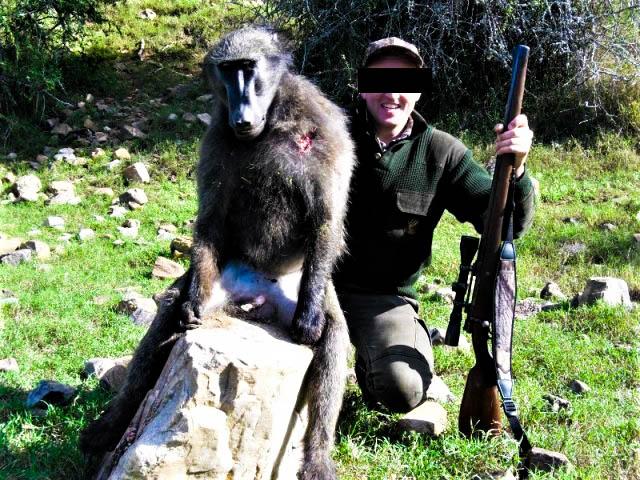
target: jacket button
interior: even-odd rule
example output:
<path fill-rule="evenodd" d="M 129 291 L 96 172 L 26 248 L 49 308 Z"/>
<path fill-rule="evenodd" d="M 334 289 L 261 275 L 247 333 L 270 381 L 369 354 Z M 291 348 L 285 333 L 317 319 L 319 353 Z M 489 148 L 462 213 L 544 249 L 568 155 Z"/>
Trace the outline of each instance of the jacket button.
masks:
<path fill-rule="evenodd" d="M 375 155 L 375 159 L 377 160 L 381 159 L 382 155 L 381 153 L 376 153 Z"/>

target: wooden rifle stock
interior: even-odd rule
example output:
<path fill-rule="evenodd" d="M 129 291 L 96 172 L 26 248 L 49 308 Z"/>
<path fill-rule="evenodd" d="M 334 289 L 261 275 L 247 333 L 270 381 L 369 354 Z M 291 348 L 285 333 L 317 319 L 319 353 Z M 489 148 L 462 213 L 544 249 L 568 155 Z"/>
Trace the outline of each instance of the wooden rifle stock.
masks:
<path fill-rule="evenodd" d="M 476 363 L 469 372 L 461 404 L 459 418 L 459 431 L 468 437 L 474 431 L 490 432 L 497 435 L 502 429 L 499 397 L 496 382 L 495 364 L 488 344 L 493 311 L 496 273 L 503 236 L 505 215 L 513 171 L 514 154 L 497 156 L 487 214 L 480 244 L 475 270 L 475 280 L 472 300 L 464 329 L 471 333 Z M 523 97 L 529 48 L 520 44 L 514 50 L 512 78 L 503 124 L 505 131 L 513 118 L 520 114 Z"/>

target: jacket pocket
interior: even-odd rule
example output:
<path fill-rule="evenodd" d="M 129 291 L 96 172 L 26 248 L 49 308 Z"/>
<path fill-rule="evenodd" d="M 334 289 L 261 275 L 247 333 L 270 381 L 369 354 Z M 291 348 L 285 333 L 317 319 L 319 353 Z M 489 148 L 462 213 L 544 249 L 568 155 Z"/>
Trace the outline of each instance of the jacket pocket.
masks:
<path fill-rule="evenodd" d="M 426 216 L 434 196 L 434 193 L 426 193 L 404 190 L 399 190 L 396 194 L 396 204 L 399 210 L 405 213 L 422 216 Z"/>

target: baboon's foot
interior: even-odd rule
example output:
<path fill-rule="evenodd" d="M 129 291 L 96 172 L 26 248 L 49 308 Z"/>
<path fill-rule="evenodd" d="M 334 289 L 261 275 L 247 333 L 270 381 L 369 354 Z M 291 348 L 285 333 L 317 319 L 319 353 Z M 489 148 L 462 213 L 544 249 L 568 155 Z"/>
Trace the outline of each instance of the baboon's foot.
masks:
<path fill-rule="evenodd" d="M 179 323 L 179 328 L 183 331 L 195 329 L 202 325 L 200 310 L 197 305 L 196 305 L 190 301 L 187 301 L 182 304 L 181 309 Z"/>
<path fill-rule="evenodd" d="M 334 462 L 328 457 L 315 459 L 313 461 L 305 461 L 303 466 L 298 475 L 300 480 L 336 480 L 338 479 Z"/>

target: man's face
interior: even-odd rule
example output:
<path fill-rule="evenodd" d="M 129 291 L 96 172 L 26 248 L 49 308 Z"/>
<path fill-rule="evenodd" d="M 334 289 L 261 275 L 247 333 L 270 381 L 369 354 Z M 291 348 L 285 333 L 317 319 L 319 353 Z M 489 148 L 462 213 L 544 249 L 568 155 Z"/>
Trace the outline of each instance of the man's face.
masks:
<path fill-rule="evenodd" d="M 367 109 L 379 128 L 390 129 L 396 130 L 405 126 L 412 111 L 416 103 L 420 97 L 420 93 L 363 93 L 359 93 L 367 105 Z M 379 58 L 367 66 L 370 68 L 416 68 L 416 65 L 409 60 L 401 57 L 390 57 Z"/>

